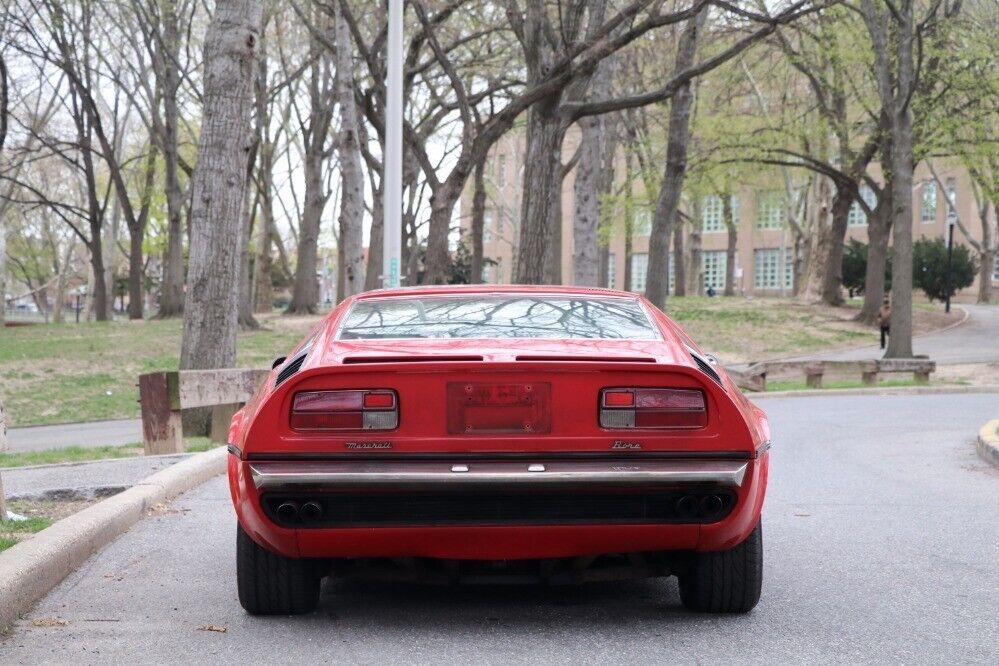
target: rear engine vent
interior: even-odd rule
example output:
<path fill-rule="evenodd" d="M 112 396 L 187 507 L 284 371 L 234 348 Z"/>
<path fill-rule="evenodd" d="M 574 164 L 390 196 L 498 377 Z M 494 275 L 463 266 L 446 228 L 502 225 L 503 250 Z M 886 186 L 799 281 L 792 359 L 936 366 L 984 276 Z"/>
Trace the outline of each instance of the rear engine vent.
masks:
<path fill-rule="evenodd" d="M 442 362 L 479 362 L 483 361 L 483 357 L 479 355 L 427 355 L 423 356 L 358 356 L 344 357 L 343 364 L 386 363 L 419 363 Z"/>
<path fill-rule="evenodd" d="M 516 356 L 516 361 L 551 362 L 589 362 L 612 363 L 656 363 L 655 359 L 650 357 L 603 356 L 565 355 L 520 355 Z"/>
<path fill-rule="evenodd" d="M 700 370 L 709 376 L 721 385 L 722 383 L 720 376 L 714 368 L 707 361 L 695 354 L 691 354 L 692 357 Z"/>
<path fill-rule="evenodd" d="M 275 382 L 275 387 L 279 386 L 284 381 L 298 372 L 301 368 L 307 356 L 307 352 L 301 354 L 289 361 L 282 367 L 277 376 Z"/>

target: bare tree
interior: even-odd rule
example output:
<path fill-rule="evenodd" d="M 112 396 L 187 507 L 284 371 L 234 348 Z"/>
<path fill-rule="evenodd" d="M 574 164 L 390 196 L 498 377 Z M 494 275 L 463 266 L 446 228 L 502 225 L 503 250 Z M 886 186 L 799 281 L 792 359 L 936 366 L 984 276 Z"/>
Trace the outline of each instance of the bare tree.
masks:
<path fill-rule="evenodd" d="M 238 314 L 239 256 L 242 243 L 243 215 L 247 174 L 247 155 L 252 145 L 251 111 L 253 106 L 253 86 L 256 75 L 262 8 L 259 0 L 219 0 L 205 39 L 204 68 L 204 106 L 197 162 L 192 181 L 191 241 L 180 365 L 182 369 L 229 367 L 235 363 Z"/>
<path fill-rule="evenodd" d="M 666 163 L 662 181 L 659 189 L 649 242 L 649 256 L 645 295 L 654 304 L 661 308 L 665 308 L 668 286 L 668 257 L 670 237 L 678 220 L 678 209 L 687 162 L 690 117 L 693 100 L 691 81 L 687 80 L 677 88 L 671 100 Z M 703 29 L 708 13 L 707 9 L 703 9 L 687 25 L 678 41 L 674 72 L 684 72 L 693 67 L 695 61 L 699 34 Z M 678 275 L 681 271 L 679 263 L 675 270 Z"/>
<path fill-rule="evenodd" d="M 337 141 L 341 178 L 341 187 L 338 247 L 340 251 L 343 279 L 338 282 L 338 299 L 346 298 L 362 291 L 364 287 L 362 226 L 364 211 L 364 183 L 360 147 L 360 123 L 354 97 L 354 84 L 351 35 L 341 7 L 338 3 L 334 10 L 336 71 L 335 94 L 340 110 L 340 128 Z"/>

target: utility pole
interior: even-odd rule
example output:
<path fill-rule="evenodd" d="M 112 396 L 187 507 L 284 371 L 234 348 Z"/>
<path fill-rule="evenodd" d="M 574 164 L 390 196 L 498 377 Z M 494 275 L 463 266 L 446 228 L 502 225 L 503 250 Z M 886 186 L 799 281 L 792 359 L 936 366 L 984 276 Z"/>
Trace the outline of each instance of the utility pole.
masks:
<path fill-rule="evenodd" d="M 388 0 L 388 30 L 387 53 L 385 150 L 383 166 L 384 198 L 383 272 L 382 277 L 384 288 L 400 287 L 402 209 L 402 143 L 403 97 L 402 83 L 403 15 L 404 0 Z"/>
<path fill-rule="evenodd" d="M 953 280 L 952 275 L 952 262 L 955 219 L 949 213 L 947 222 L 948 230 L 947 253 L 946 282 L 945 312 L 950 314 L 951 308 L 951 296 Z"/>

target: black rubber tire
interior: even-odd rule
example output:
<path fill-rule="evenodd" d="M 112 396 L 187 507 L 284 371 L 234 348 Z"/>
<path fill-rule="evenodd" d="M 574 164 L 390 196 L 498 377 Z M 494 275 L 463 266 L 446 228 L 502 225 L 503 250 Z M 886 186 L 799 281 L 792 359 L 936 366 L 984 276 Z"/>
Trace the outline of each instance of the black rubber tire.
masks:
<path fill-rule="evenodd" d="M 759 523 L 745 540 L 729 550 L 695 554 L 689 570 L 678 577 L 681 601 L 686 608 L 699 612 L 724 613 L 747 613 L 756 606 L 761 595 L 763 554 L 762 541 L 762 523 Z"/>
<path fill-rule="evenodd" d="M 241 525 L 237 525 L 237 584 L 240 603 L 247 612 L 253 615 L 285 615 L 309 613 L 318 606 L 322 577 L 320 568 L 315 560 L 288 558 L 271 552 L 261 547 L 246 534 Z"/>

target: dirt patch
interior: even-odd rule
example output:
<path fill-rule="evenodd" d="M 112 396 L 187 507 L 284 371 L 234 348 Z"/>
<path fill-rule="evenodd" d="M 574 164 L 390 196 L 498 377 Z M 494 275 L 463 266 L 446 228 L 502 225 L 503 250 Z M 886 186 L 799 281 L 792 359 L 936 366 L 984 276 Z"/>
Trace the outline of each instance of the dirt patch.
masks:
<path fill-rule="evenodd" d="M 939 380 L 974 386 L 993 386 L 999 384 L 999 363 L 979 363 L 971 364 L 938 365 L 937 370 L 932 376 L 935 380 Z"/>
<path fill-rule="evenodd" d="M 0 522 L 0 542 L 10 545 L 30 539 L 35 534 L 57 521 L 75 513 L 93 504 L 99 500 L 70 500 L 64 501 L 42 500 L 16 500 L 8 503 L 8 509 L 28 519 L 24 521 L 8 521 Z"/>

